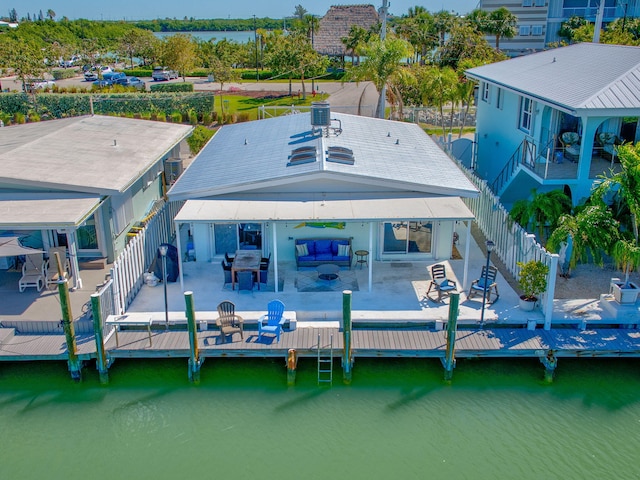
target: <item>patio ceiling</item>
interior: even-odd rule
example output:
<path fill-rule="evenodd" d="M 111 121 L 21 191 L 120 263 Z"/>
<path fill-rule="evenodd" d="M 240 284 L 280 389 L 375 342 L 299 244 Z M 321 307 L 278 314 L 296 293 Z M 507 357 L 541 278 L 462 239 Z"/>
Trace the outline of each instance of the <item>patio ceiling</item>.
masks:
<path fill-rule="evenodd" d="M 174 219 L 178 222 L 208 222 L 217 221 L 238 222 L 261 221 L 290 221 L 313 220 L 349 221 L 353 220 L 364 221 L 428 219 L 437 220 L 470 220 L 476 218 L 459 197 L 430 197 L 423 198 L 372 199 L 293 201 L 270 201 L 266 202 L 246 200 L 188 200 Z"/>

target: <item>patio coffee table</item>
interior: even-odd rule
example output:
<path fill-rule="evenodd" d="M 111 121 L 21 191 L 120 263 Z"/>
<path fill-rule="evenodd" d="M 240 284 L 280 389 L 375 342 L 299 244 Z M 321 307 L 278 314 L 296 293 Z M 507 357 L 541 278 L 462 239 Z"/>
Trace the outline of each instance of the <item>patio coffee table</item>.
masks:
<path fill-rule="evenodd" d="M 317 267 L 318 278 L 324 280 L 334 280 L 340 277 L 338 273 L 340 269 L 338 265 L 332 264 L 322 264 Z"/>

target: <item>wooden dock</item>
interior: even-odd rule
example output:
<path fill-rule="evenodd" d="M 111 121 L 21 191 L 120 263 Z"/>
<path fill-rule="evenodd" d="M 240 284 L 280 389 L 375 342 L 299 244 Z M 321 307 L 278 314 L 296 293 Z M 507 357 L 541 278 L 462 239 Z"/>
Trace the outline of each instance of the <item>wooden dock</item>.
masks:
<path fill-rule="evenodd" d="M 507 328 L 479 329 L 457 330 L 455 349 L 455 358 L 510 357 L 540 357 L 552 349 L 557 357 L 640 357 L 640 329 L 603 329 L 583 330 L 573 329 L 529 330 L 525 328 Z M 288 350 L 295 349 L 299 357 L 315 357 L 319 334 L 323 345 L 328 344 L 333 336 L 333 357 L 343 356 L 343 333 L 337 328 L 311 328 L 301 327 L 283 333 L 278 344 L 272 336 L 265 335 L 258 341 L 257 330 L 245 330 L 243 340 L 235 333 L 233 340 L 223 343 L 219 331 L 211 329 L 197 332 L 200 357 L 287 357 Z M 352 331 L 352 357 L 393 357 L 444 358 L 446 346 L 446 331 L 421 328 L 357 328 Z M 187 329 L 178 330 L 155 326 L 151 331 L 151 346 L 147 329 L 122 329 L 119 334 L 119 346 L 116 346 L 115 334 L 108 335 L 105 344 L 106 355 L 113 361 L 118 358 L 187 358 L 191 355 Z M 0 329 L 0 361 L 67 360 L 65 335 L 15 335 L 11 329 Z M 96 347 L 93 335 L 82 334 L 76 337 L 79 358 L 85 360 L 96 359 Z"/>

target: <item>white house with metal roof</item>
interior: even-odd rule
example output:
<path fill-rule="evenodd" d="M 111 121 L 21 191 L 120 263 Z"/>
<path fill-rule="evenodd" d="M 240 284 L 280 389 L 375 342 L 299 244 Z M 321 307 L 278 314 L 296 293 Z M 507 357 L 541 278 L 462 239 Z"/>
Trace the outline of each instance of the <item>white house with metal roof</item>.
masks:
<path fill-rule="evenodd" d="M 640 114 L 640 48 L 605 44 L 580 43 L 474 68 L 467 70 L 466 75 L 479 82 L 477 107 L 476 158 L 473 166 L 477 174 L 488 181 L 505 205 L 527 196 L 534 187 L 540 191 L 562 189 L 571 196 L 575 205 L 588 196 L 595 178 L 616 164 L 615 146 L 622 142 L 636 142 L 640 136 L 638 121 Z"/>
<path fill-rule="evenodd" d="M 134 224 L 144 218 L 154 203 L 163 197 L 164 189 L 162 174 L 165 160 L 179 156 L 180 143 L 193 131 L 191 126 L 107 116 L 83 116 L 0 128 L 0 236 L 9 234 L 21 236 L 23 245 L 45 249 L 55 246 L 67 246 L 70 254 L 74 286 L 81 286 L 77 257 L 113 259 L 125 246 L 128 232 Z"/>
<path fill-rule="evenodd" d="M 302 238 L 352 238 L 353 250 L 368 250 L 372 260 L 449 259 L 452 253 L 452 240 L 457 221 L 466 221 L 468 227 L 474 216 L 460 198 L 477 196 L 477 190 L 455 164 L 418 125 L 331 112 L 328 104 L 317 102 L 310 113 L 297 114 L 222 127 L 200 153 L 168 192 L 169 199 L 187 201 L 176 217 L 182 259 L 187 252 L 185 246 L 188 241 L 197 261 L 213 261 L 242 248 L 260 248 L 264 256 L 273 255 L 275 263 L 294 260 L 294 240 Z"/>

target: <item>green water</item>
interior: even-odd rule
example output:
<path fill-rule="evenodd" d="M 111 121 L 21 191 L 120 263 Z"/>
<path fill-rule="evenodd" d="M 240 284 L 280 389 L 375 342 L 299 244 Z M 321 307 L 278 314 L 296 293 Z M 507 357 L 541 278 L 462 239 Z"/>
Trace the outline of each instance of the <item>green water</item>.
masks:
<path fill-rule="evenodd" d="M 119 360 L 110 368 L 110 385 L 100 386 L 93 365 L 85 370 L 83 383 L 73 384 L 63 363 L 0 364 L 0 479 L 184 479 L 188 478 L 269 479 L 640 479 L 640 378 L 637 360 L 560 360 L 554 385 L 542 384 L 542 367 L 537 361 L 459 360 L 451 386 L 442 382 L 442 368 L 436 360 L 356 360 L 352 386 L 342 386 L 340 368 L 333 388 L 317 388 L 314 361 L 300 360 L 297 386 L 287 389 L 284 361 L 250 359 L 206 360 L 199 387 L 187 382 L 187 360 L 147 361 Z"/>

